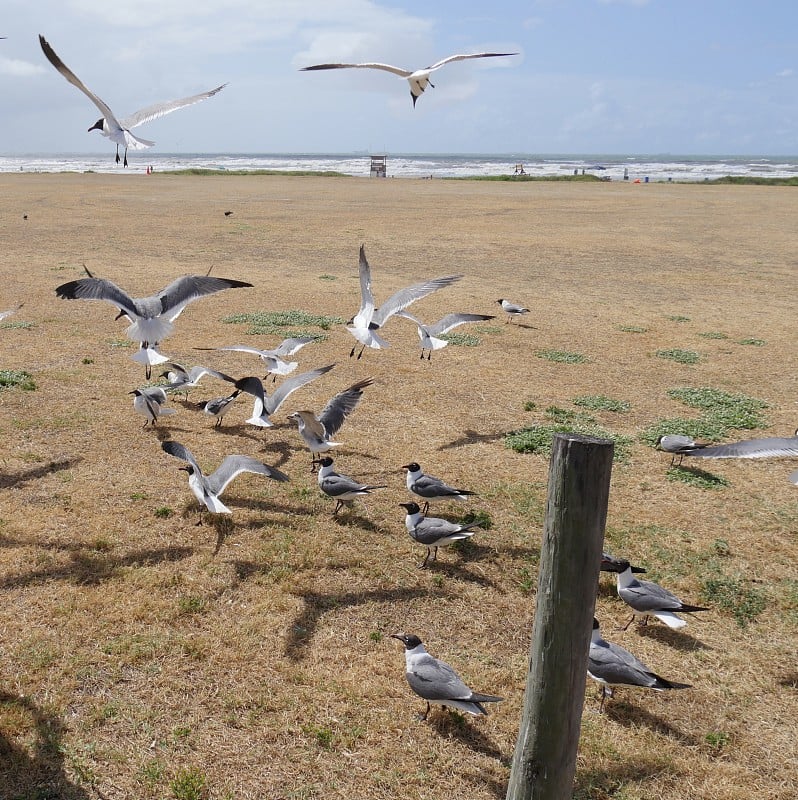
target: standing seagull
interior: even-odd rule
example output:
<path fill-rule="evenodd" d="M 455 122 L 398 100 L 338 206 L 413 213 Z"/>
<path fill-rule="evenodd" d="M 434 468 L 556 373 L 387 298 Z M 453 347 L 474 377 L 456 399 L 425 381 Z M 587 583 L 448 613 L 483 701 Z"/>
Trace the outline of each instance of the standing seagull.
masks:
<path fill-rule="evenodd" d="M 424 92 L 428 85 L 434 87 L 430 80 L 430 74 L 449 63 L 462 60 L 493 57 L 504 57 L 518 55 L 518 53 L 474 53 L 452 55 L 441 60 L 428 67 L 413 71 L 390 65 L 376 62 L 356 63 L 332 63 L 315 65 L 303 68 L 299 71 L 310 71 L 349 68 L 363 68 L 387 71 L 407 80 L 410 86 L 410 91 L 414 108 L 418 98 Z"/>
<path fill-rule="evenodd" d="M 686 622 L 674 612 L 690 612 L 705 611 L 709 608 L 685 604 L 673 594 L 654 582 L 636 579 L 633 575 L 633 569 L 627 560 L 617 559 L 606 571 L 613 571 L 617 573 L 617 592 L 619 597 L 633 609 L 634 613 L 622 630 L 627 629 L 636 616 L 643 616 L 643 624 L 646 624 L 649 615 L 653 615 L 673 629 L 679 629 L 686 626 Z"/>
<path fill-rule="evenodd" d="M 520 316 L 530 312 L 529 308 L 518 305 L 506 299 L 500 299 L 496 301 L 508 315 L 506 322 L 507 324 L 515 317 Z"/>
<path fill-rule="evenodd" d="M 230 514 L 232 512 L 220 501 L 219 496 L 233 479 L 243 472 L 251 472 L 263 475 L 278 481 L 285 482 L 290 479 L 284 473 L 257 460 L 243 455 L 229 455 L 224 458 L 219 468 L 209 475 L 204 474 L 190 451 L 184 445 L 172 440 L 162 441 L 162 449 L 170 455 L 187 462 L 188 466 L 179 468 L 188 472 L 189 485 L 197 500 L 212 513 Z"/>
<path fill-rule="evenodd" d="M 367 495 L 375 489 L 388 488 L 384 485 L 378 485 L 362 484 L 345 475 L 333 471 L 333 458 L 326 457 L 319 460 L 320 468 L 318 474 L 318 481 L 319 487 L 324 494 L 336 500 L 333 516 L 337 515 L 339 511 L 345 504 L 351 502 L 355 497 Z"/>
<path fill-rule="evenodd" d="M 656 443 L 656 449 L 672 454 L 671 465 L 673 467 L 677 455 L 679 459 L 678 465 L 681 465 L 684 455 L 695 455 L 695 451 L 706 448 L 709 444 L 697 442 L 690 437 L 682 434 L 666 434 L 658 437 Z"/>
<path fill-rule="evenodd" d="M 426 517 L 421 514 L 418 504 L 412 502 L 399 504 L 406 509 L 405 526 L 412 539 L 428 549 L 424 560 L 418 567 L 425 568 L 432 555 L 432 561 L 436 560 L 438 547 L 469 538 L 476 533 L 473 529 L 478 527 L 479 523 L 456 524 L 440 518 Z"/>
<path fill-rule="evenodd" d="M 318 417 L 311 411 L 307 410 L 298 411 L 290 414 L 288 418 L 297 421 L 299 433 L 311 451 L 311 472 L 318 461 L 317 455 L 342 444 L 331 440 L 343 424 L 347 416 L 352 413 L 362 396 L 364 389 L 373 384 L 373 379 L 369 378 L 358 382 L 332 397 Z"/>
<path fill-rule="evenodd" d="M 82 82 L 62 61 L 42 35 L 38 35 L 42 50 L 49 61 L 64 78 L 87 96 L 101 112 L 102 116 L 88 131 L 97 129 L 106 137 L 111 139 L 116 145 L 116 163 L 120 162 L 119 147 L 124 147 L 124 167 L 128 167 L 127 156 L 127 148 L 144 149 L 153 146 L 155 142 L 136 137 L 130 129 L 189 105 L 197 103 L 214 95 L 223 89 L 226 84 L 206 92 L 177 100 L 152 105 L 136 112 L 128 117 L 119 120 L 106 103 L 85 86 Z"/>
<path fill-rule="evenodd" d="M 150 424 L 154 427 L 159 416 L 174 415 L 176 410 L 163 407 L 167 400 L 166 392 L 160 387 L 147 387 L 142 389 L 135 389 L 129 393 L 134 395 L 133 406 L 135 411 L 145 417 L 144 427 Z"/>
<path fill-rule="evenodd" d="M 361 245 L 359 253 L 359 273 L 361 293 L 361 303 L 359 311 L 349 322 L 347 329 L 362 346 L 357 358 L 361 357 L 365 348 L 381 349 L 389 347 L 389 343 L 380 337 L 376 332 L 385 325 L 389 318 L 416 301 L 459 280 L 462 276 L 456 275 L 437 278 L 427 282 L 414 285 L 396 292 L 377 309 L 371 288 L 371 269 L 365 255 L 364 245 Z M 354 356 L 357 345 L 354 345 L 350 353 L 350 357 Z"/>
<path fill-rule="evenodd" d="M 605 699 L 613 695 L 612 686 L 633 686 L 653 689 L 657 691 L 687 688 L 691 685 L 672 682 L 661 677 L 652 671 L 628 651 L 618 645 L 605 641 L 600 634 L 598 621 L 594 617 L 588 660 L 588 675 L 601 685 L 601 698 L 600 711 L 603 710 Z"/>
<path fill-rule="evenodd" d="M 412 690 L 426 701 L 426 711 L 420 716 L 420 720 L 426 720 L 433 703 L 457 709 L 473 715 L 488 715 L 482 703 L 503 701 L 502 697 L 473 692 L 460 678 L 450 665 L 429 655 L 419 637 L 412 634 L 399 633 L 390 635 L 405 645 L 406 677 Z"/>
<path fill-rule="evenodd" d="M 84 265 L 88 277 L 68 282 L 57 287 L 55 291 L 58 297 L 65 299 L 101 300 L 109 302 L 120 311 L 116 318 L 127 317 L 131 324 L 125 331 L 129 339 L 140 342 L 140 353 L 133 359 L 145 362 L 147 379 L 150 379 L 152 363 L 164 363 L 169 360 L 156 351 L 157 345 L 172 332 L 173 322 L 189 303 L 201 297 L 229 288 L 253 287 L 251 283 L 206 275 L 186 275 L 178 278 L 155 295 L 142 298 L 133 298 L 111 281 L 95 277 Z"/>
<path fill-rule="evenodd" d="M 397 315 L 408 319 L 416 323 L 421 347 L 421 359 L 423 359 L 425 351 L 427 351 L 427 360 L 431 360 L 431 351 L 446 347 L 449 343 L 446 339 L 438 338 L 454 328 L 465 323 L 488 321 L 495 318 L 494 316 L 468 313 L 452 313 L 445 316 L 436 322 L 426 326 L 416 317 L 405 311 L 399 311 Z"/>
<path fill-rule="evenodd" d="M 406 481 L 407 489 L 425 502 L 423 514 L 428 511 L 430 502 L 453 500 L 464 502 L 467 496 L 472 496 L 474 492 L 462 489 L 457 489 L 448 485 L 439 478 L 424 474 L 420 466 L 416 461 L 402 466 L 402 469 L 407 470 Z"/>

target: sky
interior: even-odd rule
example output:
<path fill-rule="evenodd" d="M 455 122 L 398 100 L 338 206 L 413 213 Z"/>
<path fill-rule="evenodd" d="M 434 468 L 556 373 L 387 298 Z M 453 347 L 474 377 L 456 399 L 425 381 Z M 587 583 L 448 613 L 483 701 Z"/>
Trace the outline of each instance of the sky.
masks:
<path fill-rule="evenodd" d="M 102 153 L 114 146 L 88 127 L 100 117 L 95 105 L 51 67 L 38 45 L 42 33 L 67 66 L 121 118 L 153 103 L 191 95 L 228 83 L 217 96 L 134 129 L 164 153 L 387 153 L 796 155 L 798 150 L 798 4 L 793 0 L 510 0 L 445 0 L 411 4 L 400 0 L 2 0 L 0 52 L 0 154 Z M 451 63 L 433 74 L 432 83 L 414 109 L 406 80 L 386 72 L 360 69 L 302 72 L 299 68 L 319 63 L 376 61 L 416 70 L 451 54 L 474 52 L 518 52 L 517 56 Z"/>

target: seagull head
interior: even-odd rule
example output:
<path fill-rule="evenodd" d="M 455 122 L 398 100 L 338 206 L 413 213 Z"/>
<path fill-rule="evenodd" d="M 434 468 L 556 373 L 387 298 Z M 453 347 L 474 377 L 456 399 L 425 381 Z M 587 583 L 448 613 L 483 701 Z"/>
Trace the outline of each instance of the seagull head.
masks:
<path fill-rule="evenodd" d="M 611 560 L 602 558 L 601 567 L 602 571 L 619 573 L 622 573 L 631 567 L 630 562 L 624 559 L 613 559 Z"/>
<path fill-rule="evenodd" d="M 407 650 L 411 650 L 422 644 L 422 642 L 418 636 L 411 634 L 404 634 L 406 633 L 401 633 L 391 634 L 390 636 L 402 642 Z"/>
<path fill-rule="evenodd" d="M 96 129 L 102 131 L 105 120 L 101 117 L 97 122 L 88 129 L 88 133 L 89 132 Z"/>
<path fill-rule="evenodd" d="M 412 462 L 402 466 L 401 469 L 407 470 L 410 472 L 416 472 L 421 470 L 420 465 L 416 462 Z"/>
<path fill-rule="evenodd" d="M 188 464 L 189 465 L 179 467 L 178 470 L 181 471 L 186 471 L 188 474 L 190 476 L 194 474 L 194 468 L 192 465 Z"/>
<path fill-rule="evenodd" d="M 323 467 L 328 467 L 332 466 L 334 460 L 330 457 L 323 457 L 319 462 L 320 466 Z"/>
<path fill-rule="evenodd" d="M 416 514 L 420 512 L 420 508 L 417 503 L 413 502 L 409 502 L 407 503 L 400 503 L 399 505 L 405 508 L 408 514 L 411 515 Z"/>

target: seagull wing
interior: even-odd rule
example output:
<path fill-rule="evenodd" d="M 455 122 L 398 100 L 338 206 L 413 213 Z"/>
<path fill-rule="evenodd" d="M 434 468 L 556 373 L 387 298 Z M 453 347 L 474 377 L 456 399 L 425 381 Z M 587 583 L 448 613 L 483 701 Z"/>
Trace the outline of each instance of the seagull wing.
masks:
<path fill-rule="evenodd" d="M 85 86 L 81 80 L 65 65 L 42 35 L 39 35 L 40 45 L 45 55 L 50 62 L 65 79 L 85 94 L 95 105 L 99 109 L 109 126 L 121 129 L 122 126 L 108 105 L 100 98 Z"/>
<path fill-rule="evenodd" d="M 327 366 L 303 373 L 283 382 L 272 395 L 266 398 L 266 410 L 269 415 L 275 413 L 280 406 L 289 395 L 302 386 L 316 379 L 329 371 L 336 365 L 332 364 Z"/>
<path fill-rule="evenodd" d="M 177 279 L 159 292 L 157 296 L 160 300 L 163 314 L 167 314 L 170 321 L 174 320 L 190 302 L 201 297 L 229 288 L 252 287 L 251 283 L 231 279 L 221 278 L 205 275 L 186 275 Z"/>
<path fill-rule="evenodd" d="M 271 355 L 282 357 L 287 357 L 293 355 L 306 345 L 315 341 L 317 337 L 309 336 L 284 339 L 277 347 L 270 351 L 266 351 Z"/>
<path fill-rule="evenodd" d="M 241 455 L 228 455 L 222 462 L 218 469 L 208 476 L 207 481 L 208 489 L 218 497 L 235 477 L 244 472 L 250 472 L 264 475 L 278 481 L 285 482 L 289 480 L 288 476 L 279 470 L 250 457 Z"/>
<path fill-rule="evenodd" d="M 641 612 L 660 610 L 668 610 L 675 611 L 680 610 L 682 603 L 677 597 L 656 583 L 645 581 L 637 581 L 627 587 L 623 587 L 618 590 L 619 596 L 635 610 Z"/>
<path fill-rule="evenodd" d="M 357 327 L 367 328 L 371 322 L 375 308 L 373 294 L 371 288 L 371 273 L 370 266 L 366 258 L 364 247 L 362 244 L 359 253 L 359 275 L 361 294 L 361 303 L 360 308 L 357 314 L 353 319 L 353 324 Z"/>
<path fill-rule="evenodd" d="M 188 371 L 187 376 L 189 382 L 194 383 L 201 379 L 206 374 L 224 381 L 234 383 L 235 379 L 221 372 L 201 366 L 194 366 Z"/>
<path fill-rule="evenodd" d="M 460 699 L 465 700 L 471 699 L 472 691 L 460 678 L 450 665 L 428 654 L 414 660 L 411 667 L 407 672 L 407 680 L 413 690 L 424 699 L 433 700 Z"/>
<path fill-rule="evenodd" d="M 202 471 L 190 450 L 183 445 L 173 440 L 162 441 L 162 449 L 167 453 L 177 458 L 187 462 L 192 466 L 197 474 L 202 475 Z"/>
<path fill-rule="evenodd" d="M 491 315 L 487 315 L 463 313 L 453 313 L 447 315 L 433 324 L 427 327 L 427 332 L 432 336 L 439 336 L 464 323 L 487 321 L 496 318 Z"/>
<path fill-rule="evenodd" d="M 21 308 L 23 307 L 24 303 L 20 303 L 19 305 L 11 309 L 0 312 L 0 320 L 2 320 L 9 316 L 14 314 Z"/>
<path fill-rule="evenodd" d="M 798 456 L 798 436 L 791 437 L 775 437 L 746 440 L 738 442 L 705 447 L 697 450 L 685 453 L 686 456 L 701 458 L 754 458 Z"/>
<path fill-rule="evenodd" d="M 262 357 L 268 357 L 271 353 L 268 351 L 260 350 L 256 348 L 242 345 L 237 345 L 233 346 L 228 346 L 217 348 L 207 348 L 209 349 L 213 349 L 221 351 L 229 351 L 250 353 Z M 196 348 L 199 349 L 207 349 L 205 348 Z"/>
<path fill-rule="evenodd" d="M 375 62 L 367 62 L 363 63 L 332 63 L 315 65 L 303 68 L 299 71 L 328 70 L 346 68 L 360 68 L 375 69 L 390 72 L 401 77 L 406 78 L 412 74 L 412 71 L 386 64 Z"/>
<path fill-rule="evenodd" d="M 125 314 L 132 320 L 140 315 L 134 301 L 125 291 L 109 280 L 92 277 L 88 277 L 66 283 L 59 286 L 55 290 L 58 297 L 65 299 L 103 300 L 109 302 Z"/>
<path fill-rule="evenodd" d="M 473 54 L 458 54 L 449 56 L 426 68 L 427 71 L 431 71 L 436 70 L 451 62 L 471 59 L 491 57 L 501 57 L 518 55 L 518 53 L 475 53 Z"/>
<path fill-rule="evenodd" d="M 591 674 L 610 684 L 618 684 L 648 687 L 656 685 L 656 677 L 648 668 L 628 651 L 621 647 L 602 640 L 601 645 L 591 645 L 589 653 L 588 670 Z"/>
<path fill-rule="evenodd" d="M 320 414 L 319 419 L 328 437 L 332 437 L 341 427 L 345 419 L 354 409 L 362 396 L 363 389 L 372 384 L 374 379 L 369 378 L 354 384 L 345 390 L 335 395 L 327 404 Z"/>
<path fill-rule="evenodd" d="M 227 84 L 223 84 L 215 89 L 191 96 L 176 100 L 154 104 L 138 111 L 125 118 L 120 121 L 121 127 L 130 129 L 170 113 L 181 108 L 200 102 L 220 92 Z"/>
<path fill-rule="evenodd" d="M 452 275 L 438 278 L 402 289 L 395 293 L 378 308 L 374 312 L 371 321 L 380 327 L 385 324 L 388 319 L 399 311 L 403 310 L 412 303 L 440 289 L 447 287 L 460 279 L 462 275 Z"/>

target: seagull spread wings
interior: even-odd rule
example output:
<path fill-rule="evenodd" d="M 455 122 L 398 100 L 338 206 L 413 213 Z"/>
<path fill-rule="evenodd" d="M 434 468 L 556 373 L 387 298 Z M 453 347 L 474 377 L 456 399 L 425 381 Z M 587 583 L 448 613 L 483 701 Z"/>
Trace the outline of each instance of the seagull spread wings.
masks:
<path fill-rule="evenodd" d="M 225 83 L 211 90 L 187 97 L 181 99 L 154 104 L 138 111 L 120 121 L 121 127 L 129 129 L 163 116 L 184 107 L 195 104 L 213 96 L 222 90 L 227 84 Z"/>
<path fill-rule="evenodd" d="M 315 430 L 314 426 L 310 425 L 319 436 L 332 437 L 341 427 L 347 416 L 354 410 L 360 399 L 364 389 L 373 384 L 373 379 L 369 378 L 354 384 L 347 389 L 335 395 L 326 405 L 319 416 L 319 421 L 323 427 L 322 431 Z"/>

